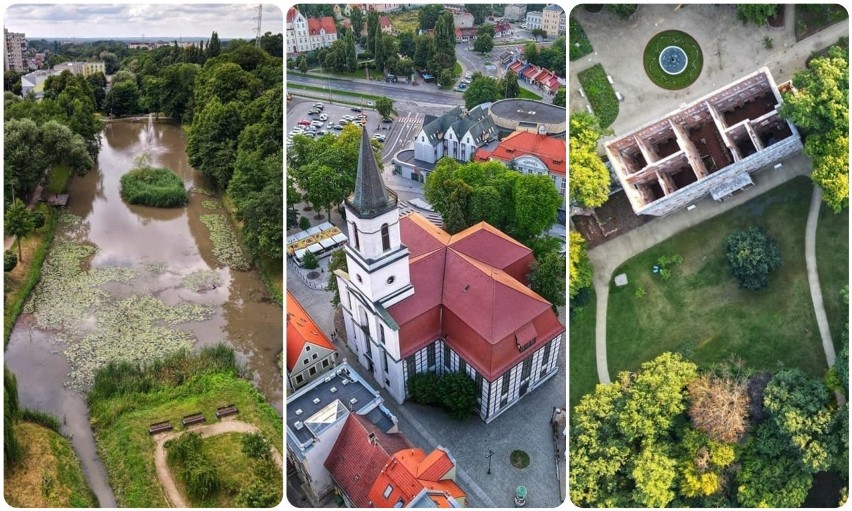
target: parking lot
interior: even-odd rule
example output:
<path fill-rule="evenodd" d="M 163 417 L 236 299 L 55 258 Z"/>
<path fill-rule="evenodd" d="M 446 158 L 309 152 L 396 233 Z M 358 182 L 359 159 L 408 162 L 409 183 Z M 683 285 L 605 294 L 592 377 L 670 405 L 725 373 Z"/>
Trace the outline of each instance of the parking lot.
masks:
<path fill-rule="evenodd" d="M 325 101 L 309 99 L 294 99 L 287 102 L 287 120 L 288 142 L 293 131 L 301 122 L 321 122 L 322 126 L 316 126 L 316 136 L 327 134 L 335 135 L 340 133 L 341 129 L 335 129 L 334 126 L 341 126 L 340 122 L 346 116 L 356 117 L 363 113 L 367 116 L 366 127 L 372 136 L 378 133 L 384 134 L 388 130 L 381 130 L 381 127 L 390 128 L 390 123 L 381 124 L 379 114 L 365 103 L 364 108 L 347 105 L 331 104 Z M 319 115 L 308 115 L 315 103 L 323 103 L 323 108 Z M 362 112 L 353 111 L 352 108 L 362 108 Z"/>

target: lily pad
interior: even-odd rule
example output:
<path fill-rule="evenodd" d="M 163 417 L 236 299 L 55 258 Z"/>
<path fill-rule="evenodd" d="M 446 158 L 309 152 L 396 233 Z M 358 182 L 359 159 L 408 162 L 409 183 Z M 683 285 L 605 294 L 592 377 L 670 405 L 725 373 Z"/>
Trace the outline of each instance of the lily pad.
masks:
<path fill-rule="evenodd" d="M 224 266 L 228 266 L 237 270 L 246 271 L 250 269 L 249 261 L 246 257 L 233 228 L 224 215 L 220 214 L 209 214 L 200 216 L 201 222 L 208 228 L 213 244 L 213 252 L 219 263 Z"/>

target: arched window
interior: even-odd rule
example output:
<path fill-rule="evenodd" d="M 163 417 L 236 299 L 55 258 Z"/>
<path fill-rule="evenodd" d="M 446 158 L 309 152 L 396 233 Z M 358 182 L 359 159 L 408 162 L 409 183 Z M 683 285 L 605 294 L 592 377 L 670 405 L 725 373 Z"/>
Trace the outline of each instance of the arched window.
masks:
<path fill-rule="evenodd" d="M 357 251 L 359 248 L 359 237 L 357 227 L 354 222 L 352 223 L 351 224 L 351 229 L 353 233 L 354 237 L 354 247 Z"/>
<path fill-rule="evenodd" d="M 390 249 L 389 229 L 388 224 L 383 224 L 381 227 L 382 247 L 383 251 L 386 251 Z"/>

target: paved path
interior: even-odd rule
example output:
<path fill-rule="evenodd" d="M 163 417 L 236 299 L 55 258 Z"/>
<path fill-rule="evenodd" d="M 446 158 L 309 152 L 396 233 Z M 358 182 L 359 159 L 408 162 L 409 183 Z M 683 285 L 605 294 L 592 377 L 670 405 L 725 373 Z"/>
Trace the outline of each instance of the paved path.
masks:
<path fill-rule="evenodd" d="M 824 306 L 817 267 L 815 243 L 817 225 L 822 198 L 822 190 L 816 185 L 813 190 L 805 236 L 805 254 L 809 285 L 814 309 L 821 338 L 827 362 L 829 368 L 833 366 L 835 361 L 835 352 Z"/>
<path fill-rule="evenodd" d="M 185 508 L 190 507 L 178 489 L 167 463 L 167 458 L 164 446 L 165 442 L 184 433 L 185 432 L 170 432 L 155 437 L 156 446 L 154 459 L 158 477 L 170 507 Z M 221 434 L 234 432 L 241 433 L 252 433 L 260 431 L 255 425 L 237 420 L 225 420 L 213 424 L 191 428 L 190 431 L 199 432 L 203 439 Z M 280 454 L 276 449 L 271 448 L 273 459 L 280 469 L 283 470 L 283 462 Z"/>
<path fill-rule="evenodd" d="M 751 174 L 756 186 L 720 204 L 708 197 L 695 202 L 696 208 L 691 211 L 683 209 L 662 218 L 657 219 L 590 250 L 588 254 L 595 270 L 594 285 L 597 299 L 595 340 L 596 344 L 596 362 L 599 381 L 603 383 L 610 383 L 610 378 L 607 361 L 606 344 L 607 310 L 609 287 L 613 272 L 623 263 L 632 257 L 687 229 L 727 211 L 799 175 L 809 175 L 811 170 L 810 158 L 801 153 L 782 160 L 782 168 L 767 167 Z"/>

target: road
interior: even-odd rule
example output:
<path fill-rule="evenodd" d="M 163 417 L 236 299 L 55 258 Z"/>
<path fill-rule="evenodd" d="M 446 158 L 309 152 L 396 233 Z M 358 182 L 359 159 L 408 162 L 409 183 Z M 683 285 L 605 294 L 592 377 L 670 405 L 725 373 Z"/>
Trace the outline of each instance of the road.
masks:
<path fill-rule="evenodd" d="M 287 77 L 287 82 L 292 83 L 308 85 L 316 87 L 329 87 L 334 89 L 372 95 L 385 96 L 395 101 L 404 101 L 418 104 L 449 105 L 453 106 L 463 105 L 464 101 L 460 93 L 437 90 L 436 86 L 432 84 L 409 85 L 403 84 L 387 84 L 383 82 L 349 79 L 327 79 L 304 76 L 290 72 Z M 311 91 L 315 94 L 325 94 L 318 91 Z M 298 93 L 299 89 L 293 91 Z"/>

